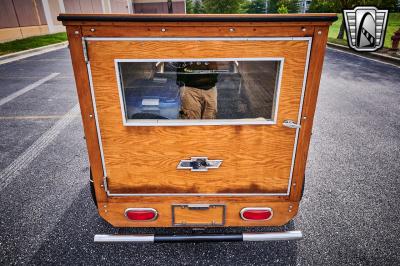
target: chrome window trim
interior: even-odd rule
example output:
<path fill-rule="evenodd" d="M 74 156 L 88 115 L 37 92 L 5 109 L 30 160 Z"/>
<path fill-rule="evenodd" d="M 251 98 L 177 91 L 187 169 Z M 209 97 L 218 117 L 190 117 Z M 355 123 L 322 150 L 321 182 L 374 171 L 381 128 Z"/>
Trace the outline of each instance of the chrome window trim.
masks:
<path fill-rule="evenodd" d="M 274 214 L 272 208 L 268 207 L 245 207 L 240 211 L 240 215 L 241 219 L 242 219 L 246 221 L 267 221 L 271 219 L 273 219 L 272 218 Z M 269 211 L 271 212 L 271 216 L 267 219 L 257 220 L 248 219 L 243 216 L 243 213 L 249 210 L 262 210 Z"/>
<path fill-rule="evenodd" d="M 258 58 L 201 58 L 157 59 L 114 59 L 116 75 L 120 104 L 123 126 L 193 126 L 200 125 L 204 126 L 217 125 L 275 125 L 277 122 L 281 84 L 284 62 L 284 57 L 262 57 Z M 122 83 L 119 63 L 142 62 L 170 62 L 172 61 L 176 62 L 195 61 L 201 61 L 199 62 L 210 61 L 218 62 L 225 61 L 264 61 L 279 62 L 279 72 L 276 79 L 275 89 L 271 119 L 250 118 L 242 119 L 225 119 L 203 120 L 189 120 L 171 119 L 167 120 L 161 119 L 127 119 L 126 115 L 127 113 L 125 101 L 124 91 L 121 86 Z"/>
<path fill-rule="evenodd" d="M 152 208 L 127 208 L 124 213 L 124 215 L 129 221 L 136 222 L 148 222 L 156 220 L 158 217 L 158 213 L 156 209 Z M 130 211 L 150 211 L 154 213 L 155 214 L 154 218 L 153 218 L 149 220 L 132 220 L 128 218 L 127 213 Z"/>
<path fill-rule="evenodd" d="M 288 196 L 290 195 L 292 180 L 295 158 L 297 148 L 299 132 L 300 129 L 296 129 L 295 141 L 293 151 L 291 168 L 288 183 L 288 188 L 286 193 L 142 193 L 138 194 L 128 193 L 111 193 L 107 185 L 107 175 L 100 131 L 96 106 L 91 72 L 90 67 L 90 62 L 87 64 L 92 102 L 95 114 L 97 131 L 98 137 L 104 176 L 104 188 L 107 196 L 123 197 L 142 196 L 221 196 L 236 196 L 240 197 L 257 196 Z M 288 40 L 297 40 L 308 41 L 308 47 L 305 68 L 304 67 L 303 85 L 301 95 L 298 119 L 297 124 L 300 124 L 307 78 L 312 44 L 312 37 L 276 37 L 267 38 L 269 37 L 261 38 L 222 38 L 119 38 L 109 37 L 111 38 L 103 37 L 84 37 L 81 39 L 89 41 L 91 40 L 96 41 L 113 41 L 118 40 L 118 41 L 141 40 L 159 41 L 172 40 L 236 40 L 240 41 L 249 40 L 263 40 L 267 41 Z"/>

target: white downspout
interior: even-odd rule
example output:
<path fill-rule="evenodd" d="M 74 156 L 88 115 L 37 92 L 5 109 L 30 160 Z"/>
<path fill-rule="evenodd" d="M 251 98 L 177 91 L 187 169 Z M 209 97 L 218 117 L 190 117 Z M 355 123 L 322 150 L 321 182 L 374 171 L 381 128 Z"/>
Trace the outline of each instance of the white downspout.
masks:
<path fill-rule="evenodd" d="M 51 13 L 49 5 L 48 0 L 42 0 L 42 3 L 44 11 L 47 24 L 49 32 L 50 33 L 56 32 L 55 31 L 55 27 L 54 23 L 52 19 Z"/>

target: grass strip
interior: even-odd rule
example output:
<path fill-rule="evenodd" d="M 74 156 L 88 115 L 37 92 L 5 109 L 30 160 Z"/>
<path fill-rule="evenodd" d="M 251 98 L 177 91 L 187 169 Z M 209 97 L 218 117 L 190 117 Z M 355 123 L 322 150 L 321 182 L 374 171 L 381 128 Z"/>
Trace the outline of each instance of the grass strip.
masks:
<path fill-rule="evenodd" d="M 52 34 L 47 35 L 37 36 L 21 39 L 3 43 L 0 43 L 0 55 L 4 55 L 7 54 L 35 48 L 44 46 L 57 43 L 63 42 L 67 40 L 67 36 L 65 32 L 64 32 Z"/>

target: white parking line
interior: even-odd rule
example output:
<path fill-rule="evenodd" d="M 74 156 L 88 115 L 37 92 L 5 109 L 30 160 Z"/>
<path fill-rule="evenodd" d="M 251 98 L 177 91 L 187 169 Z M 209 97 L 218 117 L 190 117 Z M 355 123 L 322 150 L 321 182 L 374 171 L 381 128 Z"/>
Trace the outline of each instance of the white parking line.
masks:
<path fill-rule="evenodd" d="M 28 166 L 49 144 L 57 137 L 60 132 L 78 116 L 80 110 L 78 103 L 53 126 L 48 130 L 18 157 L 8 166 L 4 170 L 0 172 L 0 192 L 11 183 L 11 182 L 18 174 L 22 170 Z"/>
<path fill-rule="evenodd" d="M 0 106 L 6 103 L 11 101 L 17 97 L 33 89 L 50 80 L 59 75 L 61 73 L 52 73 L 44 78 L 37 81 L 29 85 L 22 89 L 17 91 L 6 97 L 2 99 L 0 99 Z"/>

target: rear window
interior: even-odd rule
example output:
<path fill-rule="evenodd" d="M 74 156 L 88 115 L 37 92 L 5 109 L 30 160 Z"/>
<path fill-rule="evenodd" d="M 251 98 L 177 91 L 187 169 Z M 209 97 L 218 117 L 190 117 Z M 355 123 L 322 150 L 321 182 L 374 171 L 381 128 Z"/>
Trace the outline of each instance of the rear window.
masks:
<path fill-rule="evenodd" d="M 117 74 L 119 85 L 122 111 L 125 125 L 185 125 L 254 124 L 275 124 L 277 110 L 280 78 L 283 65 L 283 59 L 242 59 L 238 60 L 228 59 L 209 60 L 199 59 L 177 61 L 151 60 L 138 62 L 133 60 L 116 60 Z"/>

